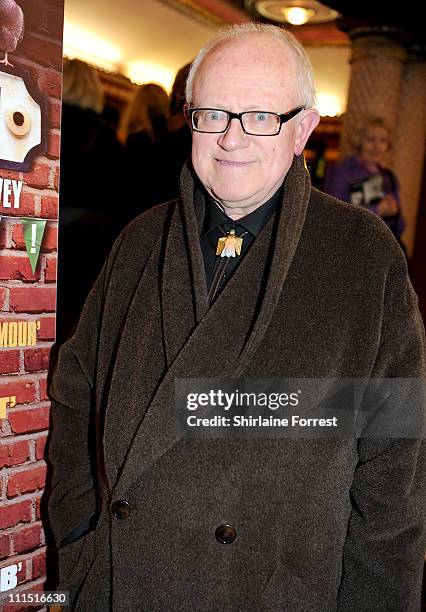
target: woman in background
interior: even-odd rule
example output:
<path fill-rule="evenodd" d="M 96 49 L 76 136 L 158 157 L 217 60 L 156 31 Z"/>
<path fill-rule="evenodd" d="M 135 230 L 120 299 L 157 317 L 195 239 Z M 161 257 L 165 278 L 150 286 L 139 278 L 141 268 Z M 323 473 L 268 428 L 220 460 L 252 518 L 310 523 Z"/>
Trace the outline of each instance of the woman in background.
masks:
<path fill-rule="evenodd" d="M 167 93 L 160 85 L 150 83 L 140 86 L 137 90 L 126 111 L 121 122 L 120 135 L 125 144 L 126 158 L 126 174 L 135 181 L 143 181 L 143 202 L 133 198 L 129 202 L 131 209 L 131 215 L 135 216 L 157 203 L 163 201 L 161 189 L 162 181 L 162 169 L 165 163 L 162 158 L 160 145 L 166 136 L 169 113 L 169 97 Z"/>
<path fill-rule="evenodd" d="M 112 128 L 100 116 L 104 106 L 104 93 L 98 76 L 95 70 L 80 60 L 65 60 L 63 76 L 63 101 L 61 135 L 61 169 L 59 231 L 60 241 L 58 274 L 57 343 L 61 343 L 70 335 L 79 316 L 86 297 L 118 233 L 127 219 L 123 212 L 121 186 L 123 171 L 123 149 Z"/>
<path fill-rule="evenodd" d="M 124 143 L 128 145 L 139 142 L 155 142 L 162 138 L 167 132 L 167 127 L 169 112 L 169 98 L 167 93 L 160 85 L 153 83 L 149 83 L 141 86 L 137 89 L 123 116 L 120 128 L 120 135 Z"/>
<path fill-rule="evenodd" d="M 405 252 L 401 237 L 405 225 L 400 208 L 399 183 L 396 176 L 385 164 L 386 156 L 390 148 L 390 131 L 384 120 L 380 117 L 370 117 L 363 124 L 354 143 L 356 154 L 345 158 L 326 173 L 323 190 L 327 193 L 345 201 L 362 205 L 381 217 L 388 226 Z"/>

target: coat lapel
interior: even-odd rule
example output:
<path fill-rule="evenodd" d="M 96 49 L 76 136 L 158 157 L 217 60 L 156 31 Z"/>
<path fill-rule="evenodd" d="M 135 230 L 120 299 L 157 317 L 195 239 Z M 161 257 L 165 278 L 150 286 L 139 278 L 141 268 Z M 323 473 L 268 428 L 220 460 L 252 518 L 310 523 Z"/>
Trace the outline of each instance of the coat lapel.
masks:
<path fill-rule="evenodd" d="M 310 182 L 301 158 L 296 158 L 285 180 L 283 204 L 277 215 L 269 220 L 229 281 L 209 310 L 208 306 L 203 261 L 199 240 L 203 212 L 201 203 L 193 200 L 193 182 L 187 170 L 183 177 L 183 199 L 174 212 L 161 265 L 161 327 L 168 368 L 147 406 L 132 423 L 134 436 L 124 438 L 132 441 L 115 487 L 116 495 L 124 494 L 126 488 L 165 453 L 177 444 L 174 399 L 174 379 L 182 377 L 239 377 L 252 358 L 267 329 L 279 297 L 302 230 L 310 191 Z"/>
<path fill-rule="evenodd" d="M 200 190 L 195 188 L 189 169 L 185 166 L 181 183 L 181 191 L 183 195 L 174 210 L 165 246 L 161 278 L 161 306 L 162 330 L 167 358 L 167 365 L 170 366 L 189 337 L 205 315 L 209 308 L 203 260 L 199 238 L 204 216 L 204 196 Z"/>

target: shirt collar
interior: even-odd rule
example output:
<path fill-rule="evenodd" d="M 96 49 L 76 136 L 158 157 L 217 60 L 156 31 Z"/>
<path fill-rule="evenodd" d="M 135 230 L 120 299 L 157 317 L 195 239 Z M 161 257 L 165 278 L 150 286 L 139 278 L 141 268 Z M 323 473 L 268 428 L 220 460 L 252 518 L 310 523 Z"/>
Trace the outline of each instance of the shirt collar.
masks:
<path fill-rule="evenodd" d="M 271 198 L 252 212 L 245 216 L 235 221 L 228 217 L 217 202 L 206 192 L 205 197 L 206 202 L 205 211 L 205 215 L 202 234 L 207 233 L 219 225 L 227 223 L 233 226 L 239 225 L 253 235 L 257 237 L 261 230 L 278 206 L 282 195 L 282 187 L 281 185 Z"/>

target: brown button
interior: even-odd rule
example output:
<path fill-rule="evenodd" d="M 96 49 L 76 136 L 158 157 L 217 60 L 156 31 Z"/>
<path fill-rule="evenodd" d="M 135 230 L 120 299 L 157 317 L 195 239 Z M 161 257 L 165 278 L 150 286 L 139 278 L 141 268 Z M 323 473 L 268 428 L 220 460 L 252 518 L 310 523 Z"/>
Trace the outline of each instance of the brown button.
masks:
<path fill-rule="evenodd" d="M 235 540 L 236 536 L 236 529 L 232 526 L 228 524 L 224 524 L 217 527 L 215 532 L 215 536 L 218 542 L 225 544 L 230 544 Z"/>
<path fill-rule="evenodd" d="M 111 509 L 113 516 L 118 519 L 125 519 L 129 517 L 130 513 L 130 507 L 129 503 L 125 500 L 117 500 L 112 504 Z"/>

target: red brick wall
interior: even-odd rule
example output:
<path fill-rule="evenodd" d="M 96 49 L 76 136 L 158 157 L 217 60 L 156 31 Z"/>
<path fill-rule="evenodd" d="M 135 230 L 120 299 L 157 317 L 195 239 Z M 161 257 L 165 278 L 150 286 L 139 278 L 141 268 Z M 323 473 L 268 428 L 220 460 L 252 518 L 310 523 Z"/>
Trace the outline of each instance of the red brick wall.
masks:
<path fill-rule="evenodd" d="M 24 39 L 9 59 L 15 67 L 30 70 L 37 87 L 48 99 L 48 137 L 47 152 L 37 157 L 31 170 L 27 173 L 0 169 L 0 177 L 24 181 L 19 209 L 0 207 L 0 216 L 7 215 L 15 218 L 2 219 L 0 227 L 0 323 L 37 321 L 37 342 L 30 346 L 0 346 L 0 398 L 16 396 L 16 405 L 7 408 L 7 419 L 0 419 L 0 569 L 10 565 L 22 563 L 18 576 L 18 586 L 12 591 L 0 594 L 0 609 L 5 611 L 26 609 L 24 605 L 1 604 L 6 594 L 36 590 L 41 591 L 45 580 L 45 537 L 40 515 L 40 501 L 45 484 L 46 468 L 44 453 L 48 427 L 50 406 L 46 392 L 46 382 L 50 348 L 54 340 L 55 322 L 58 192 L 60 140 L 60 111 L 62 51 L 63 0 L 17 0 L 24 12 L 25 22 Z M 32 273 L 19 220 L 21 216 L 47 219 L 37 270 Z"/>

